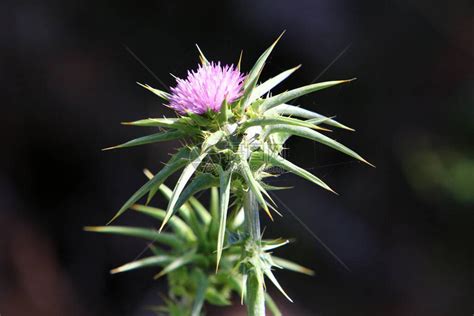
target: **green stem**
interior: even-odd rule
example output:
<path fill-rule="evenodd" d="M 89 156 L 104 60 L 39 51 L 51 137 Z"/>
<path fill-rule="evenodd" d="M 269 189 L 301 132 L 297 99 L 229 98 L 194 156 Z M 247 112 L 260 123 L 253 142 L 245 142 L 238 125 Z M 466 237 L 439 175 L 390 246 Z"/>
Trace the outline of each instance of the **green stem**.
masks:
<path fill-rule="evenodd" d="M 249 235 L 247 251 L 250 250 L 249 256 L 253 257 L 253 266 L 248 273 L 246 285 L 246 298 L 247 312 L 249 316 L 265 316 L 265 294 L 263 281 L 264 277 L 261 269 L 258 264 L 259 260 L 257 258 L 260 252 L 261 242 L 261 238 L 259 212 L 259 207 L 257 201 L 253 193 L 250 189 L 245 193 L 244 202 L 245 226 Z"/>
<path fill-rule="evenodd" d="M 249 189 L 245 194 L 244 199 L 244 203 L 245 223 L 248 234 L 249 233 L 251 240 L 255 242 L 256 245 L 260 246 L 261 244 L 260 220 L 259 215 L 259 210 L 258 203 L 255 196 L 253 192 Z"/>

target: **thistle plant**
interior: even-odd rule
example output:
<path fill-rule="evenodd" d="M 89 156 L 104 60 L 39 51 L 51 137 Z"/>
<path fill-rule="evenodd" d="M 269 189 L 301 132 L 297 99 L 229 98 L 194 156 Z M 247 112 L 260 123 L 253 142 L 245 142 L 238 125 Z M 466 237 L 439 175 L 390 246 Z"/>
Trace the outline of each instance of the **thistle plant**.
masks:
<path fill-rule="evenodd" d="M 269 251 L 288 242 L 286 241 L 264 241 L 260 229 L 260 209 L 273 220 L 273 213 L 280 214 L 269 192 L 285 188 L 271 186 L 266 180 L 277 175 L 281 169 L 301 177 L 329 191 L 335 192 L 318 177 L 284 158 L 282 154 L 284 144 L 291 135 L 301 137 L 323 144 L 365 163 L 370 164 L 354 151 L 325 135 L 332 128 L 352 129 L 326 116 L 288 103 L 301 96 L 347 82 L 352 80 L 330 81 L 312 84 L 272 95 L 270 91 L 300 67 L 295 67 L 262 82 L 260 76 L 266 61 L 279 39 L 277 39 L 259 58 L 248 73 L 241 73 L 241 57 L 236 66 L 210 62 L 198 47 L 200 62 L 197 71 L 189 71 L 186 79 L 177 78 L 176 86 L 170 89 L 171 93 L 139 84 L 161 98 L 164 104 L 176 112 L 176 118 L 150 118 L 124 123 L 128 125 L 155 128 L 160 131 L 107 149 L 124 148 L 179 139 L 182 145 L 171 157 L 167 163 L 127 200 L 110 222 L 131 208 L 153 216 L 161 221 L 158 231 L 148 231 L 147 236 L 157 243 L 166 243 L 169 249 L 154 248 L 155 256 L 130 263 L 112 271 L 119 272 L 132 268 L 152 265 L 165 266 L 158 276 L 167 274 L 173 303 L 168 304 L 167 311 L 176 315 L 199 315 L 204 300 L 214 304 L 208 293 L 219 292 L 218 288 L 227 287 L 226 293 L 240 291 L 249 315 L 265 315 L 265 302 L 273 307 L 265 288 L 265 280 L 269 280 L 290 300 L 273 274 L 274 267 L 284 267 L 309 273 L 307 269 L 282 259 L 275 259 Z M 160 190 L 169 198 L 166 210 L 153 209 L 147 206 Z M 212 192 L 209 212 L 196 200 L 195 195 L 208 190 Z M 135 235 L 125 228 L 108 226 L 88 230 Z M 172 191 L 163 185 L 170 176 L 179 171 L 180 175 Z M 146 206 L 135 204 L 146 195 Z M 174 233 L 161 232 L 168 224 Z"/>

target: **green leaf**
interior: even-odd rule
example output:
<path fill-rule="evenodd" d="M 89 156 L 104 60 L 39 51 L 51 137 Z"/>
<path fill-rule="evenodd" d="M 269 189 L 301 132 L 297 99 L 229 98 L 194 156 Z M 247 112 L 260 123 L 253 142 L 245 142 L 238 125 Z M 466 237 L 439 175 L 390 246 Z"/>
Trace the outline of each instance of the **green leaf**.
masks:
<path fill-rule="evenodd" d="M 209 135 L 204 141 L 202 145 L 202 152 L 207 152 L 210 148 L 218 143 L 224 136 L 225 135 L 223 131 L 221 130 L 219 130 Z"/>
<path fill-rule="evenodd" d="M 135 121 L 129 122 L 122 122 L 123 125 L 127 125 L 145 127 L 161 127 L 172 128 L 176 128 L 177 125 L 179 125 L 179 119 L 177 118 L 146 118 L 148 119 L 143 119 Z"/>
<path fill-rule="evenodd" d="M 289 240 L 277 239 L 276 240 L 266 241 L 263 242 L 264 246 L 262 247 L 262 251 L 268 252 L 267 251 L 275 249 L 283 246 L 289 243 Z"/>
<path fill-rule="evenodd" d="M 129 263 L 123 265 L 109 271 L 113 274 L 129 271 L 146 267 L 161 266 L 165 265 L 174 259 L 172 257 L 168 255 L 158 255 L 156 256 L 149 257 L 142 259 L 133 261 Z"/>
<path fill-rule="evenodd" d="M 227 219 L 227 214 L 229 203 L 231 182 L 232 176 L 232 169 L 228 169 L 230 170 L 220 172 L 219 197 L 219 227 L 217 243 L 217 249 L 216 272 L 217 272 L 222 254 L 224 243 Z"/>
<path fill-rule="evenodd" d="M 294 72 L 302 66 L 300 65 L 297 66 L 291 69 L 285 71 L 274 77 L 269 79 L 263 83 L 259 85 L 254 89 L 250 98 L 249 97 L 249 102 L 250 104 L 262 96 L 267 93 L 276 86 L 287 78 Z"/>
<path fill-rule="evenodd" d="M 180 215 L 186 222 L 191 228 L 199 240 L 204 240 L 204 228 L 198 221 L 194 213 L 193 209 L 189 203 L 185 202 L 180 207 L 176 207 Z M 164 197 L 169 201 L 172 195 L 172 191 L 167 186 L 163 184 L 159 188 Z M 190 200 L 196 199 L 191 196 Z M 173 220 L 174 216 L 169 219 Z"/>
<path fill-rule="evenodd" d="M 323 122 L 328 125 L 352 131 L 355 130 L 342 124 L 330 118 L 312 111 L 296 106 L 287 104 L 281 104 L 274 107 L 266 111 L 265 110 L 265 114 L 274 114 L 289 115 L 309 119 L 325 119 Z"/>
<path fill-rule="evenodd" d="M 186 148 L 182 148 L 171 158 L 167 165 L 163 168 L 151 179 L 130 197 L 116 214 L 109 222 L 108 225 L 117 218 L 123 213 L 131 206 L 134 204 L 154 187 L 160 187 L 167 178 L 172 174 L 181 168 L 185 166 L 190 155 L 190 151 Z"/>
<path fill-rule="evenodd" d="M 149 135 L 134 139 L 122 144 L 102 149 L 103 151 L 121 148 L 133 147 L 152 143 L 159 142 L 168 141 L 182 138 L 187 135 L 181 131 L 173 130 L 165 131 Z"/>
<path fill-rule="evenodd" d="M 211 188 L 210 205 L 211 221 L 209 229 L 209 235 L 212 240 L 214 236 L 215 236 L 218 229 L 219 219 L 219 196 L 218 189 L 217 187 L 213 187 Z"/>
<path fill-rule="evenodd" d="M 175 211 L 175 207 L 179 197 L 183 190 L 186 184 L 194 173 L 204 158 L 205 158 L 208 153 L 204 152 L 188 164 L 184 169 L 180 177 L 177 182 L 172 194 L 166 211 L 166 215 L 161 226 L 159 230 L 160 232 L 174 213 Z"/>
<path fill-rule="evenodd" d="M 201 310 L 205 299 L 206 290 L 208 285 L 208 281 L 206 276 L 204 274 L 200 269 L 194 269 L 193 272 L 195 278 L 196 276 L 197 280 L 197 285 L 194 302 L 192 307 L 191 316 L 198 316 L 201 314 Z"/>
<path fill-rule="evenodd" d="M 137 83 L 137 84 L 143 87 L 161 98 L 166 101 L 168 101 L 171 95 L 169 93 L 162 91 L 158 89 L 153 88 L 150 86 L 146 84 L 144 85 L 138 82 Z"/>
<path fill-rule="evenodd" d="M 298 166 L 278 155 L 271 152 L 268 148 L 262 152 L 256 152 L 255 155 L 262 155 L 264 160 L 276 167 L 279 167 L 292 173 L 314 183 L 331 192 L 337 193 L 333 190 L 325 183 L 323 181 L 306 170 Z"/>
<path fill-rule="evenodd" d="M 218 185 L 219 181 L 217 177 L 207 173 L 203 173 L 196 176 L 190 184 L 183 190 L 178 199 L 176 203 L 175 208 L 179 208 L 194 195 L 199 192 L 210 188 L 214 186 Z"/>
<path fill-rule="evenodd" d="M 245 159 L 241 159 L 240 164 L 240 168 L 248 186 L 250 190 L 254 193 L 256 198 L 258 202 L 270 218 L 272 220 L 274 219 L 273 218 L 268 208 L 268 206 L 264 198 L 263 197 L 262 192 L 263 188 L 260 185 L 255 179 L 247 162 Z"/>
<path fill-rule="evenodd" d="M 206 292 L 206 299 L 210 304 L 220 306 L 227 306 L 231 305 L 231 303 L 227 297 L 222 293 L 216 290 L 215 288 L 209 287 Z"/>
<path fill-rule="evenodd" d="M 178 216 L 174 216 L 174 217 L 170 219 L 169 223 L 175 233 L 180 236 L 189 241 L 195 241 L 196 237 L 190 227 L 182 220 Z M 148 206 L 136 204 L 130 208 L 139 212 L 160 220 L 164 220 L 166 213 L 164 210 Z"/>
<path fill-rule="evenodd" d="M 268 117 L 264 117 L 260 118 L 250 119 L 246 121 L 241 125 L 241 129 L 244 130 L 250 127 L 255 126 L 260 126 L 262 127 L 270 125 L 275 125 L 284 124 L 294 126 L 299 126 L 306 127 L 314 129 L 327 130 L 320 127 L 309 121 L 304 121 L 297 119 L 287 117 L 279 116 L 272 116 Z"/>
<path fill-rule="evenodd" d="M 314 275 L 314 271 L 298 264 L 283 258 L 277 257 L 276 257 L 272 255 L 272 260 L 274 264 L 282 268 L 296 272 L 312 276 Z"/>
<path fill-rule="evenodd" d="M 260 105 L 260 110 L 263 112 L 268 110 L 274 107 L 304 95 L 320 90 L 324 89 L 343 83 L 349 82 L 353 80 L 353 79 L 349 80 L 330 81 L 312 84 L 294 89 L 286 92 L 281 93 L 272 97 L 264 99 L 264 100 Z"/>
<path fill-rule="evenodd" d="M 262 183 L 262 187 L 267 190 L 272 191 L 281 190 L 285 190 L 295 188 L 292 186 L 287 186 L 283 187 L 270 185 L 268 184 Z"/>
<path fill-rule="evenodd" d="M 188 202 L 190 203 L 193 208 L 197 213 L 203 223 L 207 226 L 208 226 L 211 220 L 211 216 L 208 211 L 202 204 L 199 200 L 194 197 L 190 197 Z"/>
<path fill-rule="evenodd" d="M 226 99 L 224 99 L 219 112 L 217 116 L 219 124 L 222 125 L 226 124 L 231 116 L 233 115 L 229 104 Z"/>
<path fill-rule="evenodd" d="M 279 40 L 282 36 L 285 33 L 283 32 L 270 47 L 265 50 L 264 52 L 258 59 L 248 74 L 244 83 L 244 95 L 242 98 L 242 109 L 245 109 L 250 103 L 250 98 L 257 83 L 266 61 Z"/>
<path fill-rule="evenodd" d="M 301 127 L 284 125 L 278 125 L 268 128 L 267 135 L 277 132 L 282 132 L 297 136 L 306 138 L 323 144 L 334 149 L 344 153 L 369 165 L 374 166 L 368 162 L 357 153 L 336 141 L 318 132 L 305 127 Z"/>
<path fill-rule="evenodd" d="M 206 127 L 209 125 L 210 121 L 203 116 L 188 111 L 186 114 L 195 124 L 202 127 Z"/>
<path fill-rule="evenodd" d="M 254 79 L 258 79 L 259 75 L 261 72 L 264 66 L 266 61 L 274 48 L 282 36 L 283 36 L 284 32 L 282 32 L 282 33 L 274 42 L 270 47 L 265 50 L 263 54 L 259 57 L 257 61 L 252 68 L 249 73 L 245 81 L 244 85 L 244 89 L 247 90 L 253 82 L 257 81 Z"/>
<path fill-rule="evenodd" d="M 83 228 L 86 231 L 111 234 L 124 235 L 126 236 L 140 238 L 164 244 L 174 248 L 178 249 L 183 246 L 183 242 L 179 238 L 173 234 L 165 233 L 160 233 L 155 230 L 136 227 L 114 226 L 88 226 Z"/>
<path fill-rule="evenodd" d="M 169 273 L 191 262 L 199 259 L 199 256 L 195 254 L 191 252 L 176 258 L 166 266 L 159 273 L 154 276 L 154 279 L 157 279 L 168 273 Z"/>
<path fill-rule="evenodd" d="M 233 217 L 230 225 L 231 229 L 235 230 L 237 229 L 243 224 L 245 217 L 243 208 L 240 208 L 236 213 L 234 217 Z"/>
<path fill-rule="evenodd" d="M 214 187 L 211 190 L 211 194 L 210 205 L 211 215 L 213 218 L 217 218 L 218 216 L 219 203 L 219 199 L 218 188 Z"/>
<path fill-rule="evenodd" d="M 238 104 L 240 105 L 240 109 L 241 113 L 243 113 L 251 103 L 250 102 L 250 98 L 252 94 L 254 88 L 259 78 L 260 73 L 252 80 L 254 81 L 249 82 L 249 87 L 244 90 L 242 95 L 241 100 Z"/>

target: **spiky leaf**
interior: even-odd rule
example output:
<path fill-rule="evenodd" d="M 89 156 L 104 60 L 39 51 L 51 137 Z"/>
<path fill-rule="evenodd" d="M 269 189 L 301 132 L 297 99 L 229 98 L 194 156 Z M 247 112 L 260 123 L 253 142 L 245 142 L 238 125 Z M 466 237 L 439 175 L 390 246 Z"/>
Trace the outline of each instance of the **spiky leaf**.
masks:
<path fill-rule="evenodd" d="M 285 71 L 272 78 L 269 79 L 256 87 L 255 87 L 249 100 L 249 103 L 252 103 L 259 98 L 270 91 L 272 89 L 287 78 L 294 72 L 302 66 L 300 65 L 297 66 L 291 69 Z"/>
<path fill-rule="evenodd" d="M 145 258 L 138 260 L 136 260 L 113 269 L 110 271 L 112 274 L 124 272 L 148 267 L 161 266 L 168 264 L 169 262 L 173 260 L 173 257 L 172 257 L 168 255 L 156 255 L 158 256 L 154 256 Z"/>
<path fill-rule="evenodd" d="M 167 233 L 160 233 L 153 229 L 148 229 L 136 227 L 114 226 L 88 226 L 83 229 L 86 231 L 102 233 L 122 235 L 131 237 L 135 237 L 144 239 L 149 240 L 153 242 L 161 243 L 178 249 L 183 246 L 183 243 L 176 235 Z"/>
<path fill-rule="evenodd" d="M 284 125 L 277 125 L 269 128 L 266 135 L 281 132 L 302 137 L 316 141 L 323 144 L 352 157 L 372 166 L 374 166 L 368 162 L 357 153 L 336 141 L 318 132 L 305 127 L 301 127 Z"/>
<path fill-rule="evenodd" d="M 186 165 L 187 161 L 190 156 L 190 151 L 186 148 L 182 148 L 173 156 L 165 167 L 164 167 L 152 178 L 130 197 L 116 214 L 109 222 L 110 223 L 120 216 L 124 212 L 146 194 L 155 187 L 157 188 L 161 186 L 166 179 L 172 174 Z"/>
<path fill-rule="evenodd" d="M 309 119 L 323 119 L 325 124 L 344 129 L 354 131 L 353 129 L 344 125 L 333 119 L 312 111 L 296 106 L 288 104 L 281 104 L 274 107 L 264 112 L 268 115 L 271 114 L 278 114 L 299 117 Z"/>
<path fill-rule="evenodd" d="M 324 89 L 343 83 L 349 82 L 352 80 L 341 80 L 337 81 L 331 81 L 323 82 L 312 84 L 281 93 L 272 97 L 266 99 L 260 104 L 259 109 L 263 112 L 272 108 L 276 106 L 287 102 L 304 95 Z"/>
<path fill-rule="evenodd" d="M 166 211 L 166 215 L 160 228 L 160 232 L 171 217 L 175 211 L 176 204 L 186 184 L 194 173 L 204 158 L 208 153 L 202 153 L 195 159 L 188 164 L 184 169 L 174 189 L 169 202 L 168 207 Z"/>
<path fill-rule="evenodd" d="M 122 144 L 102 149 L 105 150 L 109 150 L 122 148 L 133 147 L 148 144 L 159 142 L 168 141 L 182 138 L 187 135 L 181 131 L 175 130 L 168 130 L 170 131 L 165 131 L 145 136 L 134 139 Z"/>
<path fill-rule="evenodd" d="M 314 183 L 320 186 L 325 189 L 335 193 L 329 186 L 320 179 L 311 173 L 287 160 L 277 154 L 273 153 L 268 149 L 261 152 L 255 152 L 254 155 L 261 155 L 264 160 L 273 166 L 281 168 Z"/>
<path fill-rule="evenodd" d="M 174 216 L 174 217 L 170 219 L 169 223 L 175 233 L 180 236 L 189 241 L 195 241 L 196 237 L 191 228 L 182 220 L 178 216 Z M 130 208 L 139 212 L 160 220 L 162 220 L 165 218 L 166 214 L 165 210 L 153 207 L 143 205 L 135 204 Z"/>
<path fill-rule="evenodd" d="M 221 257 L 224 244 L 224 240 L 227 221 L 227 209 L 228 211 L 230 193 L 232 174 L 232 169 L 226 171 L 222 171 L 220 174 L 219 202 L 219 227 L 217 243 L 217 252 L 216 271 L 217 271 Z"/>

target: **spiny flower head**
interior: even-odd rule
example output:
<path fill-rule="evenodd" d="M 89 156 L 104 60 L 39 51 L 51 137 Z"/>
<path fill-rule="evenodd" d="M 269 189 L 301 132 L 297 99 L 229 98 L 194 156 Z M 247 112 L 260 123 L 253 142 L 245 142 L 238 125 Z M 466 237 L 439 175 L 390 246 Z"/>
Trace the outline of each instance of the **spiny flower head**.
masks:
<path fill-rule="evenodd" d="M 177 78 L 177 86 L 170 89 L 172 93 L 169 99 L 169 106 L 181 114 L 189 113 L 202 114 L 210 110 L 218 113 L 224 101 L 231 103 L 242 96 L 242 90 L 244 75 L 232 65 L 221 66 L 221 62 L 211 63 L 200 65 L 196 71 L 188 71 L 188 75 L 186 79 Z"/>

